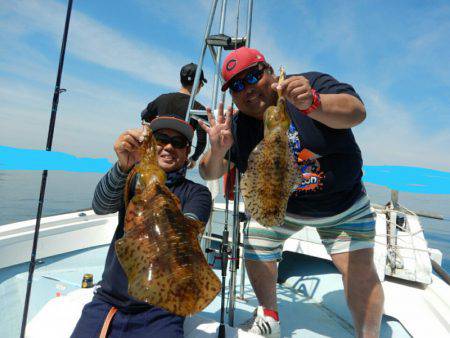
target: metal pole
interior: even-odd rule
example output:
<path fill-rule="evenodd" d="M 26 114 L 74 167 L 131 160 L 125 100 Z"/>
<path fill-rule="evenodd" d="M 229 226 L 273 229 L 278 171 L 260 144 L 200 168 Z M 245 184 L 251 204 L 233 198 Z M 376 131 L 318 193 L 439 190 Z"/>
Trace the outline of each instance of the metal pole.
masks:
<path fill-rule="evenodd" d="M 229 288 L 230 299 L 229 306 L 229 325 L 234 326 L 235 298 L 236 300 L 236 281 L 239 258 L 239 237 L 240 231 L 239 208 L 239 176 L 240 174 L 236 167 L 234 195 L 233 225 L 232 240 L 232 253 L 231 272 Z M 247 34 L 246 46 L 250 45 L 251 32 L 252 14 L 253 3 L 252 0 L 249 0 L 247 10 L 247 17 L 246 36 Z M 237 39 L 237 32 L 236 37 Z M 238 11 L 239 14 L 239 8 Z M 238 28 L 238 22 L 237 25 Z"/>
<path fill-rule="evenodd" d="M 207 46 L 206 40 L 210 33 L 213 20 L 218 0 L 214 0 L 211 5 L 210 14 L 209 13 L 208 23 L 205 31 L 202 49 L 199 60 L 198 59 L 197 69 L 194 80 L 193 87 L 188 106 L 186 114 L 185 121 L 189 121 L 194 102 L 195 97 L 197 93 L 196 93 L 200 80 L 201 71 L 203 63 L 204 56 Z"/>
<path fill-rule="evenodd" d="M 215 62 L 216 64 L 216 71 L 214 76 L 213 95 L 212 102 L 211 106 L 213 110 L 216 109 L 219 84 L 220 79 L 221 75 L 220 66 L 221 66 L 220 62 L 223 48 L 222 47 L 218 47 L 218 49 Z M 224 33 L 225 22 L 226 8 L 227 4 L 227 0 L 222 0 L 222 4 L 219 33 L 222 34 Z"/>
<path fill-rule="evenodd" d="M 253 0 L 248 0 L 248 6 L 247 13 L 248 11 L 247 20 L 246 30 L 247 34 L 246 45 L 248 47 L 250 47 L 251 41 L 251 36 L 252 18 L 253 4 Z"/>
<path fill-rule="evenodd" d="M 216 107 L 216 100 L 219 82 L 220 78 L 218 75 L 220 71 L 220 65 L 219 65 L 221 57 L 222 47 L 219 47 L 219 52 L 215 55 L 216 63 L 217 63 L 216 72 L 214 76 L 213 89 L 213 102 L 212 106 L 213 112 Z M 225 22 L 226 4 L 227 0 L 224 0 L 222 4 L 221 14 L 220 29 L 220 33 L 223 33 L 224 29 Z M 210 235 L 212 227 L 211 228 L 212 221 L 210 220 L 207 227 L 207 235 Z M 205 240 L 205 249 L 209 247 L 208 243 L 211 243 Z M 195 110 L 191 109 L 190 112 L 195 114 Z M 212 50 L 212 52 L 215 52 L 213 47 L 209 46 Z M 208 22 L 208 25 L 211 26 L 213 22 Z M 194 89 L 195 87 L 195 78 L 194 80 Z M 205 47 L 206 45 L 206 37 L 205 40 Z M 204 51 L 207 49 L 203 49 L 203 53 Z M 196 75 L 197 78 L 197 72 Z M 208 33 L 209 35 L 209 30 Z M 191 97 L 192 99 L 192 94 Z"/>
<path fill-rule="evenodd" d="M 42 214 L 45 192 L 48 171 L 44 170 L 42 175 L 39 200 L 33 242 L 31 257 L 29 267 L 27 286 L 20 337 L 24 338 L 27 320 L 32 284 L 35 267 L 37 246 L 39 234 L 40 222 Z M 59 100 L 59 96 L 62 91 L 60 88 L 61 77 L 63 68 L 66 45 L 69 26 L 72 8 L 72 4 L 73 0 L 68 0 L 67 10 L 64 31 L 61 48 L 59 62 L 58 70 L 54 93 L 49 128 L 47 139 L 46 151 L 51 151 L 55 124 L 57 111 Z"/>
<path fill-rule="evenodd" d="M 245 272 L 246 270 L 244 260 L 244 247 L 242 244 L 242 252 L 240 261 L 241 267 L 240 265 L 241 270 L 240 287 L 240 294 L 239 298 L 241 301 L 245 301 L 244 291 L 245 281 Z M 240 233 L 241 238 L 243 238 L 244 235 L 248 225 L 250 221 L 250 219 L 247 219 L 244 224 L 242 233 Z"/>

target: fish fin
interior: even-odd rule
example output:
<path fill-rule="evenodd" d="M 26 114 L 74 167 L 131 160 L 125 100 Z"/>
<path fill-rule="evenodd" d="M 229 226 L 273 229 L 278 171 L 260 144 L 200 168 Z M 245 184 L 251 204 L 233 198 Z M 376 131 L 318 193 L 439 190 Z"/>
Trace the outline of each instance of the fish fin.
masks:
<path fill-rule="evenodd" d="M 125 208 L 127 207 L 130 201 L 130 193 L 131 185 L 133 181 L 134 176 L 137 174 L 137 166 L 135 165 L 128 175 L 124 189 L 124 198 Z"/>

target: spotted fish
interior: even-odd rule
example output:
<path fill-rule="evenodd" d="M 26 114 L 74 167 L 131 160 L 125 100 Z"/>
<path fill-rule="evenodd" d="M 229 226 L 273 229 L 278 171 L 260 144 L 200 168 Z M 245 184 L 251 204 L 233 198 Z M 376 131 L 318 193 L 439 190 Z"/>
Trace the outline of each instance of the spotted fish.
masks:
<path fill-rule="evenodd" d="M 115 249 L 120 263 L 128 277 L 128 293 L 136 299 L 165 309 L 177 315 L 184 316 L 195 314 L 205 308 L 215 297 L 220 290 L 222 284 L 209 266 L 200 248 L 198 240 L 199 235 L 203 233 L 205 227 L 204 223 L 186 217 L 180 210 L 180 200 L 165 186 L 166 174 L 158 165 L 156 143 L 148 129 L 141 147 L 141 160 L 129 174 L 125 188 L 125 202 L 127 206 L 125 218 L 124 236 L 115 243 Z M 129 200 L 130 184 L 135 181 L 133 177 L 138 174 L 135 195 Z"/>
<path fill-rule="evenodd" d="M 245 208 L 257 222 L 265 226 L 274 226 L 282 224 L 285 216 L 289 196 L 299 178 L 293 159 L 293 153 L 289 146 L 287 132 L 290 125 L 290 119 L 286 111 L 286 102 L 279 91 L 278 96 L 277 105 L 268 107 L 264 113 L 264 137 L 254 149 L 249 156 L 247 169 L 242 178 L 241 183 L 241 189 L 244 200 Z M 284 80 L 284 69 L 282 68 L 280 74 L 279 83 Z"/>

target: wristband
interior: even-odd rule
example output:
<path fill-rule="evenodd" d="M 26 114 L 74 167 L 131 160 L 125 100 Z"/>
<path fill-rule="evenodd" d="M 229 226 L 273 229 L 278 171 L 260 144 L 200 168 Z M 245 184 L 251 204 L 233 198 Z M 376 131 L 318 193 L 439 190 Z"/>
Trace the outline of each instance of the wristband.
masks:
<path fill-rule="evenodd" d="M 305 115 L 307 115 L 319 108 L 321 104 L 320 96 L 318 92 L 314 89 L 311 89 L 311 92 L 313 96 L 313 101 L 311 105 L 305 110 L 301 110 L 299 111 Z"/>

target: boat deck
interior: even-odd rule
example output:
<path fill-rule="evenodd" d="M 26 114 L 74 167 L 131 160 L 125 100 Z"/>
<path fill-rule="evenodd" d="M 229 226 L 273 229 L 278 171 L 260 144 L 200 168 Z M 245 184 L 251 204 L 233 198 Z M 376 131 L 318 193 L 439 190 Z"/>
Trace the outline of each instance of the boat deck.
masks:
<path fill-rule="evenodd" d="M 283 337 L 354 337 L 351 317 L 345 302 L 340 275 L 332 264 L 328 261 L 295 253 L 285 252 L 283 261 L 280 265 L 280 281 L 284 283 L 278 285 L 278 298 Z M 30 322 L 47 302 L 58 294 L 65 295 L 80 288 L 83 273 L 93 273 L 95 282 L 100 280 L 108 246 L 100 246 L 50 257 L 40 261 L 35 270 L 29 317 Z M 0 270 L 0 293 L 7 296 L 0 298 L 1 309 L 8 309 L 1 318 L 0 337 L 18 337 L 20 330 L 20 324 L 28 270 L 28 264 L 21 264 Z M 247 278 L 244 287 L 244 300 L 236 301 L 235 323 L 240 323 L 249 317 L 257 305 L 256 299 Z M 386 315 L 383 319 L 381 337 L 411 337 L 398 321 Z M 216 321 L 220 319 L 220 295 L 201 313 L 202 317 Z M 215 269 L 216 273 L 220 276 L 220 269 Z M 208 337 L 217 336 L 213 332 Z M 239 284 L 236 292 L 239 293 Z M 238 282 L 240 277 L 238 270 Z"/>

